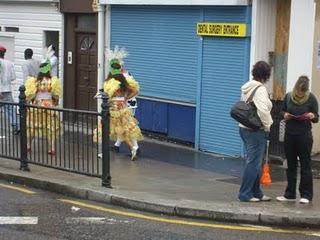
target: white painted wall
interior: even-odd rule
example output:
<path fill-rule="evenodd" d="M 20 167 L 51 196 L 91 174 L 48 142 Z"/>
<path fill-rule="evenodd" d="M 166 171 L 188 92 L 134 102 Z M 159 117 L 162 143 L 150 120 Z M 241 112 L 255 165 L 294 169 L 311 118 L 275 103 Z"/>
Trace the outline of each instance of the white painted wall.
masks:
<path fill-rule="evenodd" d="M 313 73 L 312 77 L 313 81 L 311 89 L 311 91 L 316 97 L 319 104 L 320 98 L 320 79 L 319 54 L 318 49 L 319 51 L 320 35 L 320 1 L 316 1 L 316 14 L 315 21 L 314 34 L 313 55 Z M 314 142 L 313 147 L 313 153 L 320 153 L 320 125 L 318 122 L 317 124 L 313 124 L 313 138 Z"/>
<path fill-rule="evenodd" d="M 250 68 L 250 77 L 251 75 L 252 66 L 258 61 L 263 60 L 268 62 L 269 56 L 269 52 L 274 51 L 275 47 L 276 20 L 276 14 L 277 0 L 267 0 L 269 1 L 261 0 L 253 0 L 252 5 L 252 22 L 251 45 Z M 271 76 L 270 80 L 267 85 L 268 90 L 271 95 L 272 89 L 273 76 Z"/>
<path fill-rule="evenodd" d="M 14 51 L 14 36 L 6 35 L 8 36 L 1 36 L 0 34 L 0 45 L 5 47 L 7 50 L 5 54 L 5 59 L 9 60 L 13 62 L 14 62 Z"/>
<path fill-rule="evenodd" d="M 110 48 L 111 44 L 111 9 L 110 5 L 107 5 L 106 7 L 106 11 L 105 18 L 106 16 L 105 29 L 105 45 L 103 50 L 105 53 L 107 49 Z M 105 78 L 106 78 L 109 72 L 109 64 L 106 60 L 105 62 Z"/>
<path fill-rule="evenodd" d="M 290 29 L 289 38 L 288 61 L 287 84 L 286 92 L 291 91 L 295 83 L 300 75 L 306 75 L 312 77 L 313 44 L 314 36 L 315 12 L 315 5 L 314 0 L 292 0 L 291 3 Z"/>
<path fill-rule="evenodd" d="M 17 80 L 14 86 L 15 91 L 14 96 L 17 101 L 18 87 L 23 83 L 21 66 L 24 61 L 24 51 L 27 47 L 33 49 L 34 53 L 34 58 L 41 60 L 43 59 L 43 49 L 45 44 L 44 31 L 60 31 L 59 44 L 60 53 L 59 51 L 59 75 L 63 77 L 63 56 L 62 33 L 61 35 L 63 24 L 62 15 L 56 7 L 50 3 L 30 3 L 22 2 L 10 3 L 0 2 L 0 24 L 2 31 L 0 31 L 0 45 L 1 43 L 1 37 L 10 37 L 14 39 L 14 60 Z M 19 32 L 5 32 L 5 27 L 19 27 Z M 63 79 L 61 79 L 62 83 Z"/>

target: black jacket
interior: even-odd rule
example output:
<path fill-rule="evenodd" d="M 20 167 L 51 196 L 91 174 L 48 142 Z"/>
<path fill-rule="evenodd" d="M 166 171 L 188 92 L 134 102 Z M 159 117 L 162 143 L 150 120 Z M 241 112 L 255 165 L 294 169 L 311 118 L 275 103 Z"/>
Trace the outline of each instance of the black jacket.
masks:
<path fill-rule="evenodd" d="M 316 98 L 311 92 L 308 99 L 304 104 L 300 105 L 295 104 L 291 99 L 291 93 L 287 93 L 284 99 L 282 109 L 282 117 L 286 111 L 287 112 L 293 115 L 298 116 L 299 116 L 307 112 L 311 112 L 315 114 L 315 118 L 311 120 L 307 120 L 291 119 L 287 121 L 286 122 L 286 131 L 287 133 L 296 135 L 297 134 L 301 134 L 311 130 L 312 126 L 311 127 L 311 122 L 316 123 L 319 121 L 318 103 Z"/>

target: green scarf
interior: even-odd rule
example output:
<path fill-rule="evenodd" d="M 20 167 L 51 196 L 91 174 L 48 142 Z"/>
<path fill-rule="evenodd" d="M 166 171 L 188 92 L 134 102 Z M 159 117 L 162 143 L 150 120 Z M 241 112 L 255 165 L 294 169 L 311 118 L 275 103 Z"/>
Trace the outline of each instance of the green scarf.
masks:
<path fill-rule="evenodd" d="M 296 89 L 293 89 L 292 93 L 291 94 L 291 99 L 295 104 L 300 105 L 304 104 L 309 98 L 310 92 L 308 91 L 305 92 L 304 96 L 301 97 L 296 94 Z"/>

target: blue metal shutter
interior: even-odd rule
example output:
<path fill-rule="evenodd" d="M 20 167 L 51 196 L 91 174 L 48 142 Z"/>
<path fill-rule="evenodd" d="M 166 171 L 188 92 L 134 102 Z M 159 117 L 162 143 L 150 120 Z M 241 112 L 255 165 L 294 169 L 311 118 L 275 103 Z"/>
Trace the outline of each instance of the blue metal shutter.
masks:
<path fill-rule="evenodd" d="M 196 34 L 196 24 L 199 20 L 200 16 L 200 8 L 165 6 L 123 6 L 115 5 L 111 7 L 111 47 L 117 45 L 126 47 L 130 55 L 125 61 L 126 67 L 140 83 L 141 87 L 140 95 L 180 101 L 184 102 L 195 103 L 196 99 L 196 78 L 198 63 L 198 44 L 199 40 Z"/>
<path fill-rule="evenodd" d="M 231 118 L 229 112 L 232 105 L 239 100 L 241 85 L 248 80 L 250 48 L 250 37 L 242 38 L 212 37 L 203 37 L 203 61 L 201 106 L 200 113 L 200 133 L 199 145 L 200 149 L 213 152 L 231 155 L 242 155 L 242 144 L 239 136 L 237 123 Z M 205 10 L 205 21 L 212 22 L 224 22 L 249 23 L 250 11 L 245 7 L 217 7 Z"/>

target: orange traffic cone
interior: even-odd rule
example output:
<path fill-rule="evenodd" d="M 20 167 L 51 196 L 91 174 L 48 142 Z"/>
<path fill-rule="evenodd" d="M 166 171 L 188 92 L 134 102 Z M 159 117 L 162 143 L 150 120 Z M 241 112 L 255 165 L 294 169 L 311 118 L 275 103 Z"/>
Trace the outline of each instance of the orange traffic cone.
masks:
<path fill-rule="evenodd" d="M 262 169 L 262 174 L 260 180 L 260 184 L 264 186 L 269 186 L 272 182 L 270 174 L 270 168 L 268 163 L 269 159 L 269 139 L 267 142 L 266 153 L 265 162 Z"/>

